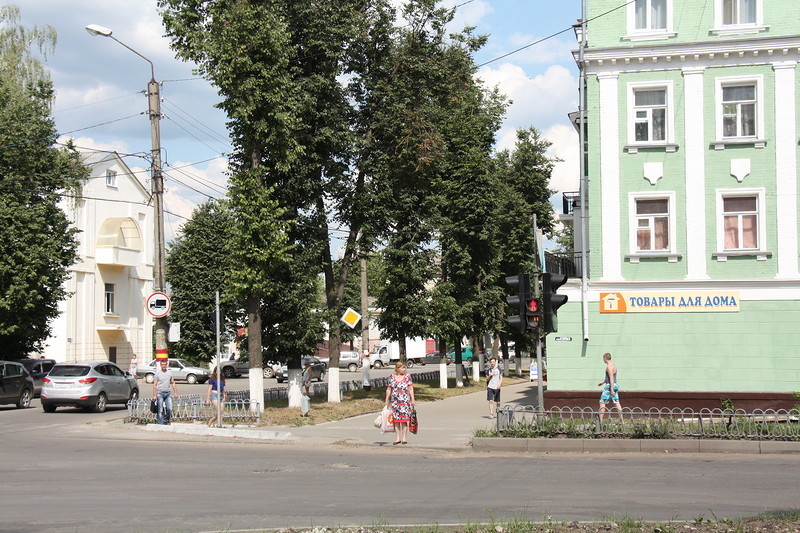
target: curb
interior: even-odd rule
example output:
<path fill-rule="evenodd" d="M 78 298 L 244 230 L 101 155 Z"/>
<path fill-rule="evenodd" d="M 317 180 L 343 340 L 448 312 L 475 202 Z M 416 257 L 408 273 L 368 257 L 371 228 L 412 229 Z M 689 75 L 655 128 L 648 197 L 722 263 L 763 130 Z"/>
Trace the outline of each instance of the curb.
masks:
<path fill-rule="evenodd" d="M 720 440 L 666 439 L 662 440 L 644 439 L 579 439 L 513 438 L 475 437 L 472 442 L 473 450 L 477 452 L 566 453 L 704 453 L 769 454 L 800 454 L 800 442 L 774 441 Z"/>
<path fill-rule="evenodd" d="M 276 440 L 281 441 L 298 440 L 290 432 L 282 431 L 242 428 L 224 428 L 208 427 L 204 425 L 172 424 L 168 425 L 146 424 L 140 428 L 145 431 L 161 433 L 168 433 L 209 436 L 266 440 Z"/>

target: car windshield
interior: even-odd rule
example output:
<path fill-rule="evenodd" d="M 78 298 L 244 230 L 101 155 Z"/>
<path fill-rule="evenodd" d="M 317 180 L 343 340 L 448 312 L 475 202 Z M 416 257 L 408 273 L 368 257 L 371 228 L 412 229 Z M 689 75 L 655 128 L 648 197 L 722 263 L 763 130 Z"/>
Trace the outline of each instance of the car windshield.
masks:
<path fill-rule="evenodd" d="M 58 365 L 53 367 L 49 373 L 49 376 L 54 377 L 78 377 L 87 375 L 90 371 L 90 367 L 81 365 Z"/>
<path fill-rule="evenodd" d="M 186 361 L 182 359 L 176 359 L 176 361 L 185 367 L 188 366 L 194 366 L 192 365 L 191 365 Z"/>

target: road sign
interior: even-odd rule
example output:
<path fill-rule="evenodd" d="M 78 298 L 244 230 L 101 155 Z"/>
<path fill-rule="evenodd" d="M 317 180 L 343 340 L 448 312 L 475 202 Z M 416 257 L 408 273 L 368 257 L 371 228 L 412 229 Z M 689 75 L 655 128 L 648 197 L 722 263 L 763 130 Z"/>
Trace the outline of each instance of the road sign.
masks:
<path fill-rule="evenodd" d="M 348 308 L 345 313 L 341 318 L 341 321 L 348 325 L 351 329 L 355 327 L 358 323 L 361 320 L 362 316 L 351 308 Z"/>
<path fill-rule="evenodd" d="M 147 311 L 155 318 L 162 318 L 168 315 L 171 309 L 171 300 L 164 292 L 155 292 L 148 297 L 146 304 Z"/>

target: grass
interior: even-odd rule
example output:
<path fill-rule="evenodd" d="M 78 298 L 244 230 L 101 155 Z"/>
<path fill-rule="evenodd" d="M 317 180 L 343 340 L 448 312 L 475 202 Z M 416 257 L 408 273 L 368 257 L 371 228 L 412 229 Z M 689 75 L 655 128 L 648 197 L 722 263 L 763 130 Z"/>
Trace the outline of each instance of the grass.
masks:
<path fill-rule="evenodd" d="M 308 417 L 301 417 L 299 409 L 295 408 L 288 408 L 286 400 L 278 400 L 266 402 L 262 417 L 261 426 L 303 426 L 338 420 L 369 413 L 376 413 L 382 409 L 386 393 L 386 387 L 381 387 L 366 391 L 362 389 L 343 393 L 341 403 L 327 403 L 327 396 L 316 396 L 311 398 L 311 410 Z M 455 388 L 455 378 L 448 378 L 448 389 L 439 388 L 439 382 L 414 382 L 415 401 L 419 403 L 441 400 L 450 397 L 482 391 L 485 387 L 483 382 L 476 383 L 469 387 Z M 504 378 L 504 385 L 524 382 L 523 378 L 515 377 L 512 372 L 510 376 Z"/>

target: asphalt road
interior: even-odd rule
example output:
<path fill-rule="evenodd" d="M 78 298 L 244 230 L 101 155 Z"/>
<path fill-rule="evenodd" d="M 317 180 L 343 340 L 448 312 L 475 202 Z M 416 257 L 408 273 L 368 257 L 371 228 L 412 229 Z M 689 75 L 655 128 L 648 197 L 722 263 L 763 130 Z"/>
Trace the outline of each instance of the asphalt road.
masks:
<path fill-rule="evenodd" d="M 628 517 L 667 521 L 749 516 L 766 511 L 797 508 L 800 456 L 771 455 L 556 454 L 548 455 L 480 454 L 468 452 L 425 451 L 407 447 L 314 446 L 295 442 L 278 443 L 152 433 L 121 424 L 125 409 L 117 407 L 101 415 L 67 408 L 48 415 L 40 410 L 37 400 L 28 411 L 0 406 L 0 473 L 0 531 L 197 531 L 316 526 L 442 524 L 500 520 L 599 520 L 610 517 Z"/>

